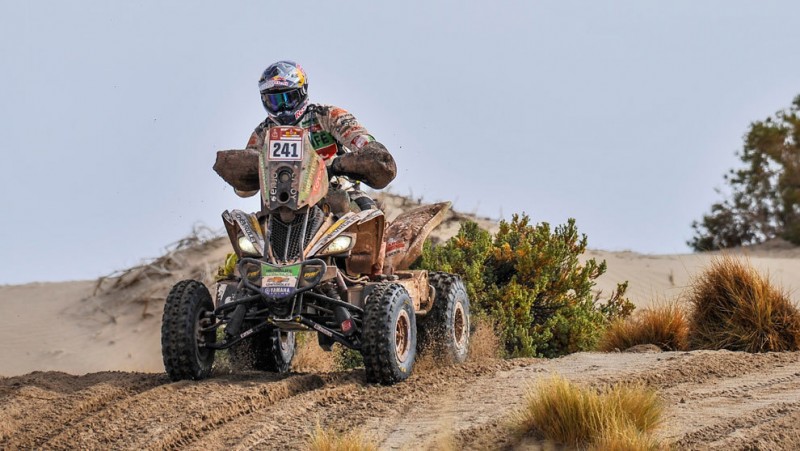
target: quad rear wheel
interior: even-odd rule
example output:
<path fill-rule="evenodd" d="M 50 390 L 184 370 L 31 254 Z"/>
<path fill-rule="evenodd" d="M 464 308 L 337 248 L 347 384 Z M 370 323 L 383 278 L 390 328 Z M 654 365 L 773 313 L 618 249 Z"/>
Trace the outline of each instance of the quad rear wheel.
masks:
<path fill-rule="evenodd" d="M 200 282 L 193 280 L 185 280 L 174 285 L 166 299 L 162 320 L 161 337 L 162 354 L 165 370 L 172 381 L 189 379 L 198 380 L 210 376 L 216 350 L 204 347 L 205 344 L 217 342 L 215 330 L 204 331 L 200 330 L 213 324 L 213 318 L 209 319 L 207 313 L 213 313 L 214 307 L 208 289 Z"/>
<path fill-rule="evenodd" d="M 435 353 L 437 361 L 447 364 L 459 364 L 464 362 L 468 355 L 470 332 L 470 310 L 469 301 L 465 287 L 459 276 L 443 272 L 429 272 L 429 284 L 435 288 L 435 297 L 433 307 L 420 323 L 423 346 L 427 351 L 431 351 Z"/>
<path fill-rule="evenodd" d="M 364 315 L 361 353 L 363 357 L 367 381 L 389 385 L 405 380 L 410 376 L 416 357 L 416 320 L 413 303 L 406 289 L 401 284 L 384 282 L 375 286 L 366 303 Z"/>

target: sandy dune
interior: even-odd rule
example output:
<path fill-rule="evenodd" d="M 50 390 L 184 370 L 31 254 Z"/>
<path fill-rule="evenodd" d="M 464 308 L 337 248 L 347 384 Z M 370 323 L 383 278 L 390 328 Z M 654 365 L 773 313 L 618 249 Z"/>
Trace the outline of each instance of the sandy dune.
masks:
<path fill-rule="evenodd" d="M 608 272 L 599 278 L 596 288 L 607 294 L 616 287 L 616 283 L 625 280 L 629 281 L 628 295 L 638 307 L 645 307 L 660 300 L 679 299 L 689 285 L 692 278 L 699 274 L 718 253 L 663 255 L 648 255 L 631 252 L 613 252 L 592 250 L 585 253 L 585 258 L 593 258 L 606 261 L 608 265 Z M 791 248 L 781 245 L 779 249 L 768 250 L 762 247 L 739 249 L 729 252 L 748 259 L 761 273 L 768 276 L 777 285 L 782 287 L 795 302 L 800 303 L 800 249 Z"/>

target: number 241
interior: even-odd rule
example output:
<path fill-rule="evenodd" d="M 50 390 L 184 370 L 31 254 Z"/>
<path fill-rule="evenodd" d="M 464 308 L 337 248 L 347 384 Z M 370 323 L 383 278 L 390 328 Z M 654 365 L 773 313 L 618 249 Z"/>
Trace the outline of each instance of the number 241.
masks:
<path fill-rule="evenodd" d="M 273 157 L 291 157 L 295 158 L 299 157 L 298 152 L 298 143 L 284 143 L 276 142 L 273 143 L 272 154 Z"/>

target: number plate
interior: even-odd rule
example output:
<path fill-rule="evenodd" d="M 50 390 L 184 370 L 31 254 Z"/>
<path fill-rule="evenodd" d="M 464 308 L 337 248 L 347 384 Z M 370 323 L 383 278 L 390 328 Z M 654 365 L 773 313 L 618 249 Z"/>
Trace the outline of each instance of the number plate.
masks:
<path fill-rule="evenodd" d="M 267 151 L 268 159 L 274 161 L 293 161 L 302 160 L 303 156 L 303 141 L 304 129 L 299 127 L 272 127 L 269 132 L 269 139 Z"/>
<path fill-rule="evenodd" d="M 281 267 L 276 267 L 262 262 L 261 275 L 262 275 L 261 284 L 261 288 L 263 293 L 267 296 L 275 298 L 284 297 L 292 295 L 296 290 L 297 283 L 301 268 L 300 264 Z"/>

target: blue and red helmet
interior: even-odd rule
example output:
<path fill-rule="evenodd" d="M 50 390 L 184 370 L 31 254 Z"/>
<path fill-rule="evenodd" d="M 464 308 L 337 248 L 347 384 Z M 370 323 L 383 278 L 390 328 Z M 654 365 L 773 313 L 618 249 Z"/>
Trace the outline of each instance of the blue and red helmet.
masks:
<path fill-rule="evenodd" d="M 308 84 L 305 72 L 300 65 L 292 61 L 278 61 L 265 69 L 259 81 L 259 86 L 262 102 L 270 118 L 281 125 L 295 125 L 304 114 L 308 103 L 307 88 Z"/>

